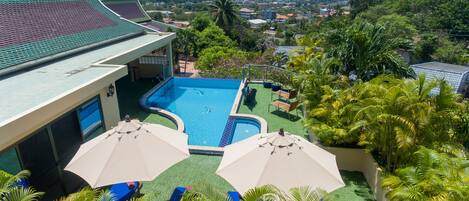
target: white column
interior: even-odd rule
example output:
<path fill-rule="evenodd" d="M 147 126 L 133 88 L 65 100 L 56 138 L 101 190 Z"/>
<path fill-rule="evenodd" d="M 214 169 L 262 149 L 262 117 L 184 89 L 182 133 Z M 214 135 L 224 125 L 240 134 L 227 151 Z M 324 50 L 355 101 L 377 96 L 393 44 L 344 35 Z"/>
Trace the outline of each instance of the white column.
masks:
<path fill-rule="evenodd" d="M 167 44 L 166 47 L 166 55 L 170 71 L 170 77 L 173 77 L 174 75 L 173 57 L 172 52 L 172 42 L 169 42 L 168 46 Z"/>
<path fill-rule="evenodd" d="M 113 81 L 112 85 L 114 86 L 114 93 L 112 96 L 108 96 L 109 86 L 108 86 L 104 88 L 100 91 L 100 96 L 102 112 L 104 120 L 105 129 L 108 130 L 117 125 L 117 124 L 120 120 L 120 114 L 117 96 L 117 92 L 115 83 Z"/>

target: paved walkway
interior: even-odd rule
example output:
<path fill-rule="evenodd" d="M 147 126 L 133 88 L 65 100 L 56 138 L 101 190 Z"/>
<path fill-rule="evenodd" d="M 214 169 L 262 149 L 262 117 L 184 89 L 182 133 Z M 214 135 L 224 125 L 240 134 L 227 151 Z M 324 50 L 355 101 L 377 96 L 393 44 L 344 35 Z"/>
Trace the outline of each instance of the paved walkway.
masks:
<path fill-rule="evenodd" d="M 176 76 L 185 77 L 200 77 L 198 73 L 200 72 L 196 69 L 195 68 L 195 62 L 191 61 L 188 61 L 187 63 L 187 67 L 184 60 L 179 60 L 179 64 L 182 72 L 176 74 Z M 184 69 L 185 65 L 186 67 L 185 72 Z"/>

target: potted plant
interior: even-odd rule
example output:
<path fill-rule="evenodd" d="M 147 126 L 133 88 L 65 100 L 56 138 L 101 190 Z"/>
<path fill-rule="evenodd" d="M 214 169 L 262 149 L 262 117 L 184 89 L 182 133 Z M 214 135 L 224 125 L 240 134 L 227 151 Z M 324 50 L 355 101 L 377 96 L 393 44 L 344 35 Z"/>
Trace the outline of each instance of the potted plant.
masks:
<path fill-rule="evenodd" d="M 279 82 L 276 82 L 272 83 L 272 87 L 271 85 L 272 91 L 275 91 L 273 92 L 277 91 L 281 89 L 281 84 Z"/>
<path fill-rule="evenodd" d="M 263 83 L 263 87 L 266 88 L 271 88 L 272 86 L 272 81 L 268 80 L 264 80 Z"/>

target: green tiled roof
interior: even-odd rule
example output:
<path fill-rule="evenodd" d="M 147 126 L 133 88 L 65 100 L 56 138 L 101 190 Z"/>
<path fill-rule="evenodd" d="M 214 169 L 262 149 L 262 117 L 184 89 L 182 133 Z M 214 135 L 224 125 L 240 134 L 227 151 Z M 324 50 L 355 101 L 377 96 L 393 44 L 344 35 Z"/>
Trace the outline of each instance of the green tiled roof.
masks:
<path fill-rule="evenodd" d="M 0 0 L 0 34 L 0 72 L 10 67 L 54 55 L 85 46 L 113 39 L 122 36 L 141 33 L 145 30 L 141 27 L 121 19 L 108 9 L 103 6 L 98 0 Z"/>

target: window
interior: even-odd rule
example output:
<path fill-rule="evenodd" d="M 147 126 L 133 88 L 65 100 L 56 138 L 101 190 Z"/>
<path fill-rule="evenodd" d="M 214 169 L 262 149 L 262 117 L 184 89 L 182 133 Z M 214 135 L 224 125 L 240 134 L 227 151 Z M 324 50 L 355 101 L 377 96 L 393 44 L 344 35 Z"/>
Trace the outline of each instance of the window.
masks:
<path fill-rule="evenodd" d="M 53 137 L 55 146 L 57 153 L 59 162 L 62 167 L 65 167 L 66 165 L 76 152 L 79 148 L 83 140 L 82 137 L 80 127 L 78 120 L 77 114 L 76 112 L 72 112 L 62 117 L 57 121 L 52 123 L 50 127 L 52 132 Z"/>
<path fill-rule="evenodd" d="M 103 132 L 103 128 L 102 130 L 103 124 L 102 115 L 99 98 L 95 98 L 90 101 L 86 103 L 82 106 L 77 109 L 78 113 L 80 124 L 81 131 L 83 136 L 88 139 L 93 137 Z"/>
<path fill-rule="evenodd" d="M 44 191 L 50 188 L 59 181 L 59 175 L 58 171 L 56 167 L 56 162 L 47 129 L 42 129 L 24 141 L 20 143 L 18 147 L 20 156 L 24 165 L 24 169 L 31 171 L 31 176 L 29 179 L 30 183 L 39 191 Z"/>
<path fill-rule="evenodd" d="M 21 167 L 15 148 L 11 148 L 0 154 L 0 169 L 14 175 L 21 171 Z"/>

